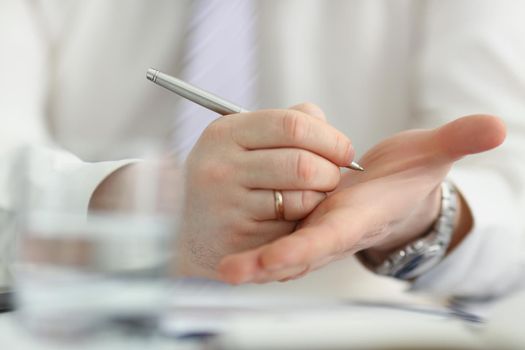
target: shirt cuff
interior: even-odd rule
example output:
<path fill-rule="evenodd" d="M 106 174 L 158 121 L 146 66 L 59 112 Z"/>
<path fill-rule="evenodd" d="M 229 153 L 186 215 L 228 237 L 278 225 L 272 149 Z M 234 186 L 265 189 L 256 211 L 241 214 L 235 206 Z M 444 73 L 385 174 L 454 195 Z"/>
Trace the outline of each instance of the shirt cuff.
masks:
<path fill-rule="evenodd" d="M 91 163 L 82 162 L 65 169 L 59 172 L 60 174 L 62 187 L 67 194 L 75 194 L 66 196 L 63 200 L 63 205 L 70 213 L 87 214 L 91 198 L 94 192 L 101 183 L 109 176 L 117 170 L 127 165 L 138 162 L 138 160 L 120 160 L 118 161 L 111 161 Z"/>

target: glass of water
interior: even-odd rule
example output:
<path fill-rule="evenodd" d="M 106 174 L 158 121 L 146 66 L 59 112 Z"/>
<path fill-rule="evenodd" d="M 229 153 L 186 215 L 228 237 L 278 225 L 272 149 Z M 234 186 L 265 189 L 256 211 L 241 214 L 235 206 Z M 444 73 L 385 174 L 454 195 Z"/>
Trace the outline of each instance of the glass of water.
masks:
<path fill-rule="evenodd" d="M 51 179 L 35 193 L 24 193 L 17 228 L 16 256 L 14 266 L 17 313 L 23 324 L 35 333 L 49 336 L 66 337 L 88 334 L 115 324 L 153 324 L 167 304 L 170 269 L 174 260 L 173 247 L 177 224 L 176 214 L 158 210 L 153 203 L 159 203 L 158 197 L 161 191 L 158 172 L 149 170 L 138 174 L 129 190 L 134 193 L 125 197 L 140 204 L 127 206 L 128 210 L 116 212 L 109 211 L 90 213 L 71 210 L 67 205 L 75 192 L 61 187 L 58 179 Z M 34 159 L 29 150 L 24 156 L 24 174 L 33 174 Z M 21 187 L 30 192 L 34 186 L 24 186 L 22 178 Z M 173 179 L 172 184 L 179 185 L 177 179 Z"/>

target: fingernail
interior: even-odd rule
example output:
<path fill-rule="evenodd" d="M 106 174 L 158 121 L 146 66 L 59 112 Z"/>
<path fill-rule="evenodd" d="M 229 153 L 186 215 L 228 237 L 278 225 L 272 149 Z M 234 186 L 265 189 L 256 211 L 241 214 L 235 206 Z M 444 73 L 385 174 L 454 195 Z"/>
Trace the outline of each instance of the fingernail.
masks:
<path fill-rule="evenodd" d="M 348 153 L 348 159 L 350 164 L 351 164 L 355 157 L 355 153 L 356 154 L 354 146 L 350 143 Z"/>
<path fill-rule="evenodd" d="M 236 278 L 234 282 L 236 284 L 243 284 L 248 283 L 253 281 L 253 276 L 249 275 L 245 275 L 238 278 Z"/>

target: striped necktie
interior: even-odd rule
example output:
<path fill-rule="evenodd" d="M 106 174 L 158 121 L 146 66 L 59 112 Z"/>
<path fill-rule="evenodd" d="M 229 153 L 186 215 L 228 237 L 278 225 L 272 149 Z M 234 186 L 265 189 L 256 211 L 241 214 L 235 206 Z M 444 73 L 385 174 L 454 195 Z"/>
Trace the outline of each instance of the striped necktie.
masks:
<path fill-rule="evenodd" d="M 253 0 L 194 0 L 192 4 L 192 16 L 187 28 L 186 43 L 186 48 L 183 60 L 182 79 L 246 108 L 254 108 L 256 88 L 256 8 Z M 176 114 L 174 128 L 173 149 L 176 156 L 180 159 L 185 159 L 187 155 L 207 125 L 219 116 L 215 113 L 183 99 Z"/>

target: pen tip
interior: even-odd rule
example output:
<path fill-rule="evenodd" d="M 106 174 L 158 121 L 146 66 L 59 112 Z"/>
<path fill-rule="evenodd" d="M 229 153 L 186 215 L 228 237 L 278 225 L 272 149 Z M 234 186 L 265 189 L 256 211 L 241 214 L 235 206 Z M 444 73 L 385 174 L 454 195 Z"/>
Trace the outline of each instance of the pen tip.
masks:
<path fill-rule="evenodd" d="M 353 170 L 361 171 L 364 171 L 364 168 L 357 163 L 353 161 L 352 161 L 350 165 L 350 166 L 346 167 Z"/>
<path fill-rule="evenodd" d="M 147 79 L 153 82 L 156 82 L 156 79 L 159 71 L 155 69 L 151 68 L 149 68 L 146 75 Z"/>

